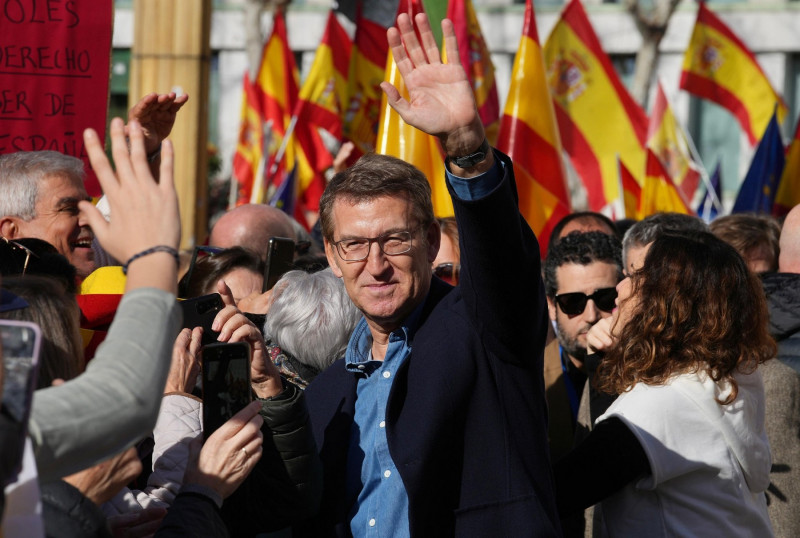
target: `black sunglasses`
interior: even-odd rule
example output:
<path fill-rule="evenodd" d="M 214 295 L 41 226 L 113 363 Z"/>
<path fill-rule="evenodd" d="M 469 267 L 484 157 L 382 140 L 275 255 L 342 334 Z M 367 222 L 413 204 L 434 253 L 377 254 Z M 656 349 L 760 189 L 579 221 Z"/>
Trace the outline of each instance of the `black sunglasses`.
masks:
<path fill-rule="evenodd" d="M 597 308 L 606 312 L 611 312 L 616 306 L 615 301 L 617 297 L 617 293 L 616 288 L 605 288 L 596 290 L 591 296 L 581 292 L 566 293 L 554 296 L 557 303 L 564 314 L 571 315 L 579 315 L 583 313 L 589 299 L 593 300 Z"/>

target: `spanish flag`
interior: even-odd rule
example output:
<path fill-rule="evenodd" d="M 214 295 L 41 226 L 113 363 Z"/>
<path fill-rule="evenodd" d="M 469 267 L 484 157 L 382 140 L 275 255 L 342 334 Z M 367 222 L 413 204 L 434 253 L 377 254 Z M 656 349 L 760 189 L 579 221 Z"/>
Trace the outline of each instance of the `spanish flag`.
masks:
<path fill-rule="evenodd" d="M 444 156 L 437 139 L 405 123 L 396 111 L 388 105 L 388 101 L 384 94 L 381 103 L 381 112 L 377 140 L 376 153 L 394 156 L 412 164 L 424 173 L 431 187 L 434 213 L 438 217 L 452 216 L 454 212 L 451 199 L 445 184 Z M 391 54 L 387 54 L 385 80 L 394 85 L 406 100 L 409 96 L 401 75 Z M 407 12 L 412 19 L 416 14 L 425 11 L 418 0 L 399 0 L 398 13 Z"/>
<path fill-rule="evenodd" d="M 249 77 L 249 73 L 245 72 L 243 79 L 243 85 L 240 126 L 237 146 L 233 161 L 233 175 L 236 182 L 235 190 L 232 194 L 231 203 L 237 205 L 248 203 L 250 199 L 257 171 L 263 155 L 263 116 L 260 110 L 260 103 L 254 86 Z"/>
<path fill-rule="evenodd" d="M 641 202 L 642 188 L 639 184 L 634 176 L 621 161 L 618 160 L 619 174 L 619 179 L 623 194 L 624 217 L 631 219 L 639 219 L 639 207 Z"/>
<path fill-rule="evenodd" d="M 794 138 L 787 149 L 785 159 L 785 164 L 774 203 L 773 210 L 773 214 L 777 216 L 784 216 L 795 206 L 800 204 L 800 120 L 799 118 L 795 131 Z"/>
<path fill-rule="evenodd" d="M 727 109 L 737 118 L 751 145 L 758 143 L 758 135 L 764 132 L 777 104 L 778 120 L 781 124 L 787 110 L 782 98 L 775 91 L 753 55 L 739 38 L 701 1 L 699 7 L 696 22 L 684 59 L 680 84 L 681 88 L 700 97 L 711 101 Z"/>
<path fill-rule="evenodd" d="M 313 63 L 300 91 L 297 114 L 298 121 L 311 123 L 327 131 L 337 138 L 342 138 L 342 126 L 345 109 L 348 103 L 348 75 L 352 42 L 337 18 L 335 13 L 332 9 L 329 14 L 325 30 Z"/>
<path fill-rule="evenodd" d="M 292 168 L 294 163 L 294 148 L 284 140 L 290 125 L 298 94 L 299 76 L 288 40 L 283 12 L 278 8 L 274 13 L 272 33 L 265 44 L 255 86 L 265 126 L 267 141 L 262 164 L 263 174 L 257 173 L 250 200 L 251 203 L 264 203 L 268 198 L 268 181 Z"/>
<path fill-rule="evenodd" d="M 473 4 L 471 0 L 449 1 L 447 13 L 447 18 L 452 21 L 459 48 L 459 57 L 472 86 L 481 120 L 485 128 L 488 141 L 493 146 L 496 142 L 500 119 L 500 112 L 494 66 L 492 62 L 489 50 L 483 37 Z"/>
<path fill-rule="evenodd" d="M 553 226 L 571 211 L 570 201 L 561 149 L 561 144 L 552 101 L 548 89 L 543 57 L 540 45 L 532 1 L 527 0 L 522 35 L 514 64 L 497 144 L 498 149 L 511 156 L 515 165 L 520 211 L 539 239 L 541 252 L 547 252 L 547 243 Z"/>
<path fill-rule="evenodd" d="M 647 130 L 647 118 L 645 113 L 629 94 L 618 77 L 608 57 L 602 49 L 599 41 L 579 0 L 570 0 L 544 46 L 544 54 L 549 86 L 553 97 L 562 143 L 587 191 L 589 208 L 595 211 L 600 211 L 620 199 L 619 185 L 616 159 L 618 155 L 627 168 L 635 172 L 645 169 L 645 146 Z"/>
<path fill-rule="evenodd" d="M 658 158 L 649 148 L 646 157 L 646 170 L 639 210 L 640 219 L 659 212 L 674 212 L 692 215 L 694 214 Z"/>
<path fill-rule="evenodd" d="M 263 203 L 274 195 L 274 191 L 288 175 L 289 171 L 296 170 L 296 198 L 297 202 L 293 216 L 301 223 L 308 225 L 305 215 L 318 209 L 318 202 L 325 185 L 323 173 L 332 163 L 332 157 L 323 144 L 319 134 L 311 123 L 298 120 L 297 109 L 299 98 L 299 74 L 295 64 L 293 53 L 289 47 L 284 17 L 281 10 L 275 10 L 272 34 L 265 45 L 256 85 L 264 120 L 268 128 L 267 139 L 269 143 L 263 162 L 263 175 L 258 174 L 250 199 L 251 203 Z"/>
<path fill-rule="evenodd" d="M 349 101 L 344 120 L 344 137 L 353 142 L 359 155 L 375 150 L 383 93 L 379 85 L 384 79 L 386 62 L 389 51 L 385 28 L 363 16 L 359 7 L 356 19 L 356 32 L 351 54 L 348 79 L 349 83 L 348 91 Z"/>
<path fill-rule="evenodd" d="M 654 103 L 651 112 L 648 130 L 647 145 L 659 158 L 666 168 L 670 176 L 681 191 L 686 200 L 692 200 L 700 180 L 700 172 L 692 159 L 687 137 L 675 118 L 662 86 L 659 81 Z"/>

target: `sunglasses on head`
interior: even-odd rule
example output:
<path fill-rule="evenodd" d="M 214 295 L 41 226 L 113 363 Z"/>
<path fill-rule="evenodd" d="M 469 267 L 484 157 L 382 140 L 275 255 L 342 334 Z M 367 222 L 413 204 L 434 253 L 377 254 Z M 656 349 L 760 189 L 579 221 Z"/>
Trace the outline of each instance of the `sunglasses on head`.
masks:
<path fill-rule="evenodd" d="M 22 275 L 26 274 L 31 257 L 39 258 L 37 254 L 27 247 L 15 241 L 12 241 L 4 237 L 0 238 L 0 239 L 8 245 L 11 250 L 14 261 L 17 266 L 17 273 Z"/>
<path fill-rule="evenodd" d="M 598 309 L 607 312 L 611 312 L 615 307 L 615 301 L 617 297 L 617 293 L 616 288 L 605 288 L 596 290 L 591 296 L 581 292 L 575 292 L 556 295 L 554 299 L 564 314 L 571 315 L 579 315 L 583 313 L 589 298 L 593 301 Z"/>

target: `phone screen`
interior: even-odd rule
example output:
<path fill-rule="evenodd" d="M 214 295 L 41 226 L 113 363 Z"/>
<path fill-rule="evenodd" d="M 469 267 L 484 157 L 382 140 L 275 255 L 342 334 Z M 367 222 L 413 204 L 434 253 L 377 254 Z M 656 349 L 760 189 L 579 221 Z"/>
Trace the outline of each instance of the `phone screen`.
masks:
<path fill-rule="evenodd" d="M 244 342 L 236 343 L 222 343 L 212 344 L 204 347 L 202 352 L 203 360 L 202 378 L 203 390 L 203 424 L 204 438 L 208 438 L 211 434 L 236 413 L 249 404 L 252 400 L 250 382 L 250 345 Z"/>
<path fill-rule="evenodd" d="M 295 249 L 295 243 L 290 239 L 278 237 L 272 237 L 269 241 L 268 251 L 262 292 L 265 292 L 273 288 L 281 276 L 293 268 L 294 255 Z"/>
<path fill-rule="evenodd" d="M 41 332 L 37 324 L 28 322 L 5 320 L 0 320 L 0 341 L 2 345 L 3 379 L 2 408 L 3 436 L 12 435 L 14 439 L 4 439 L 2 444 L 4 460 L 2 464 L 2 483 L 6 484 L 14 481 L 21 467 L 22 450 L 27 431 L 27 425 L 37 373 L 41 340 Z"/>

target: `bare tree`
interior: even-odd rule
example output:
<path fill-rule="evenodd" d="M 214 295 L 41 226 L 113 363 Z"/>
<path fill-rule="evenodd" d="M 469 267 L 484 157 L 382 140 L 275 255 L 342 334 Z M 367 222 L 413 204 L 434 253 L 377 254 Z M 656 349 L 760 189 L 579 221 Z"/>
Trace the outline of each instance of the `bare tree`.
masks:
<path fill-rule="evenodd" d="M 669 20 L 681 0 L 624 0 L 624 5 L 631 15 L 642 37 L 642 44 L 636 56 L 634 76 L 631 92 L 634 99 L 644 107 L 658 59 L 660 43 L 666 32 Z"/>

